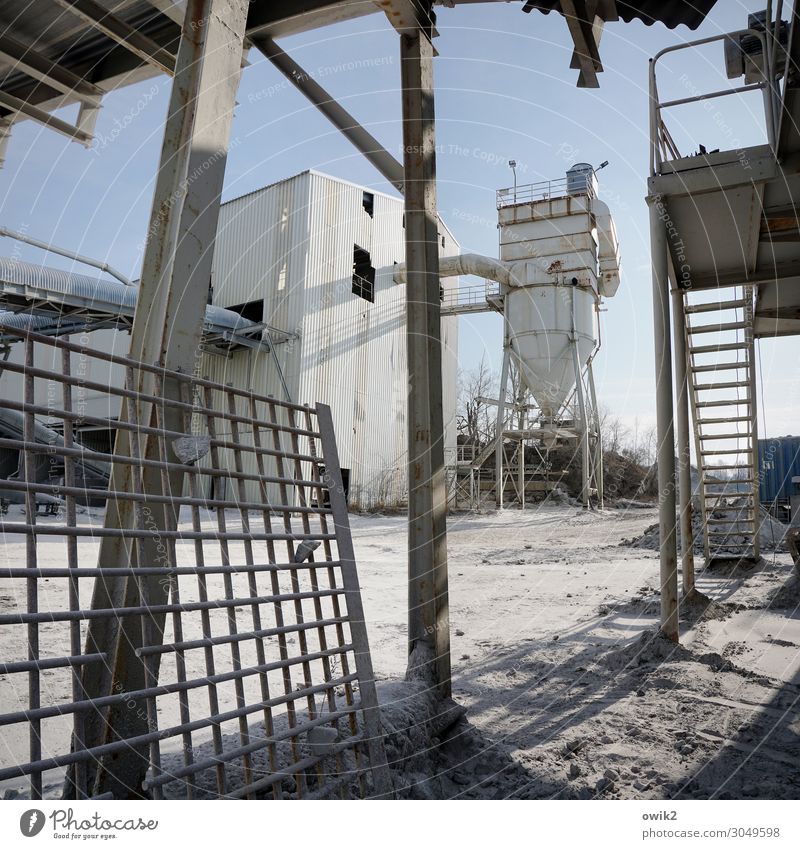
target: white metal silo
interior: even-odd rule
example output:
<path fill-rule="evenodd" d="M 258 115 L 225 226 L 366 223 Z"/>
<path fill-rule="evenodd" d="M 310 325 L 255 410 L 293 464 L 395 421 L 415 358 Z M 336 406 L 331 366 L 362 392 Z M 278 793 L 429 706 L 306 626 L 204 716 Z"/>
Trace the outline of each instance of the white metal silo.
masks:
<path fill-rule="evenodd" d="M 580 446 L 582 454 L 584 505 L 588 507 L 593 496 L 601 503 L 603 498 L 601 439 L 591 364 L 600 344 L 598 313 L 601 299 L 614 296 L 620 283 L 620 262 L 616 230 L 608 206 L 598 199 L 595 168 L 580 162 L 559 179 L 497 191 L 500 260 L 472 253 L 439 259 L 439 273 L 442 278 L 464 275 L 482 276 L 500 286 L 475 296 L 475 286 L 464 290 L 465 300 L 449 300 L 441 309 L 449 315 L 494 310 L 504 315 L 504 349 L 494 446 L 481 446 L 480 464 L 494 451 L 497 506 L 503 506 L 505 440 L 517 441 L 519 479 L 514 486 L 525 506 L 525 444 L 546 450 L 568 441 Z M 395 267 L 395 282 L 405 283 L 405 265 Z M 515 382 L 516 397 L 509 398 L 512 367 L 518 378 Z"/>
<path fill-rule="evenodd" d="M 616 232 L 608 207 L 597 198 L 597 180 L 594 167 L 580 162 L 569 170 L 562 179 L 498 191 L 498 213 L 501 261 L 509 266 L 512 279 L 504 294 L 505 343 L 497 428 L 502 428 L 510 362 L 516 366 L 524 389 L 528 389 L 538 408 L 536 435 L 550 444 L 573 435 L 581 444 L 583 455 L 583 501 L 587 507 L 593 491 L 602 502 L 601 447 L 591 362 L 599 346 L 598 311 L 601 297 L 614 296 L 619 284 L 620 267 Z M 503 439 L 497 445 L 497 477 L 502 478 Z M 502 506 L 503 486 L 498 486 L 498 503 Z"/>

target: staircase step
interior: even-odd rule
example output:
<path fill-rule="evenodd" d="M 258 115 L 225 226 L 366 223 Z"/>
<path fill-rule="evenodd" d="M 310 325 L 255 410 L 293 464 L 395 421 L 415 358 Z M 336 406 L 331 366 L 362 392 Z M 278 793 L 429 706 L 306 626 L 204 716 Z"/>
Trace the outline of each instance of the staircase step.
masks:
<path fill-rule="evenodd" d="M 751 404 L 749 397 L 744 399 L 726 399 L 711 401 L 703 401 L 697 402 L 695 406 L 699 408 L 721 406 L 742 406 Z"/>
<path fill-rule="evenodd" d="M 706 532 L 709 537 L 724 537 L 745 536 L 752 535 L 752 533 L 738 531 L 719 531 L 707 530 Z"/>
<path fill-rule="evenodd" d="M 741 299 L 734 300 L 722 301 L 699 304 L 687 304 L 685 307 L 685 313 L 691 314 L 742 308 L 748 306 L 748 301 Z"/>
<path fill-rule="evenodd" d="M 721 485 L 754 483 L 754 478 L 738 478 L 734 480 L 712 479 L 703 479 L 703 483 L 706 485 Z M 727 497 L 736 497 L 741 494 L 737 492 L 726 493 Z M 734 469 L 741 468 L 741 466 L 731 466 L 727 468 Z M 725 466 L 717 466 L 716 469 L 725 469 Z M 720 495 L 724 493 L 709 493 L 713 495 Z M 743 496 L 745 493 L 741 493 Z"/>
<path fill-rule="evenodd" d="M 722 343 L 714 345 L 706 345 L 689 348 L 689 353 L 693 354 L 712 353 L 724 351 L 743 350 L 749 348 L 749 342 L 737 342 L 735 343 Z"/>
<path fill-rule="evenodd" d="M 750 434 L 748 433 L 726 433 L 724 434 L 702 434 L 698 437 L 702 440 L 723 439 L 742 439 L 749 438 Z"/>
<path fill-rule="evenodd" d="M 738 491 L 725 493 L 720 492 L 706 493 L 705 497 L 710 498 L 725 499 L 734 498 L 749 499 L 753 498 L 754 494 L 752 489 Z M 706 480 L 705 482 L 710 485 L 716 485 L 722 481 L 718 480 Z M 729 483 L 732 481 L 724 481 L 725 483 Z"/>
<path fill-rule="evenodd" d="M 692 326 L 687 326 L 687 333 L 694 334 L 714 332 L 726 332 L 736 330 L 747 329 L 751 325 L 746 321 L 739 321 L 737 322 L 731 322 L 716 324 L 712 324 Z"/>
<path fill-rule="evenodd" d="M 730 381 L 726 382 L 703 384 L 698 384 L 694 387 L 696 391 L 704 391 L 739 388 L 745 388 L 750 386 L 749 381 Z"/>
<path fill-rule="evenodd" d="M 750 448 L 731 448 L 728 452 L 721 448 L 715 450 L 703 451 L 699 452 L 701 457 L 722 457 L 729 456 L 732 454 L 750 454 Z M 743 462 L 735 466 L 714 466 L 713 469 L 742 469 L 749 468 L 750 464 Z"/>
<path fill-rule="evenodd" d="M 752 488 L 726 493 L 720 492 L 714 492 L 706 493 L 706 498 L 709 498 L 713 497 L 718 499 L 729 498 L 740 498 L 747 499 L 752 498 L 754 494 Z M 719 479 L 710 480 L 706 479 L 705 484 L 717 486 L 720 483 L 730 483 L 733 481 L 722 481 Z"/>
<path fill-rule="evenodd" d="M 736 417 L 724 417 L 718 418 L 698 419 L 697 422 L 698 426 L 718 424 L 724 424 L 743 421 L 751 421 L 751 416 L 738 416 Z"/>
<path fill-rule="evenodd" d="M 745 369 L 749 367 L 749 360 L 741 361 L 703 365 L 691 366 L 691 371 L 696 373 L 703 372 L 710 372 L 739 369 Z"/>
<path fill-rule="evenodd" d="M 706 524 L 725 525 L 747 523 L 752 527 L 753 525 L 753 520 L 752 517 L 747 519 L 726 519 L 706 518 L 705 520 Z"/>

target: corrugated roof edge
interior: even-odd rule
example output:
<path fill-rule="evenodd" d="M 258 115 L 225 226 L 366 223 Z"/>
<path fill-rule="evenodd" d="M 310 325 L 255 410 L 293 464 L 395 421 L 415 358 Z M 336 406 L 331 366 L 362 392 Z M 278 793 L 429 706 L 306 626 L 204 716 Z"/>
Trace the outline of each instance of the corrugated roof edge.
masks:
<path fill-rule="evenodd" d="M 403 197 L 377 190 L 371 187 L 325 173 L 315 169 L 306 169 L 295 174 L 229 199 L 223 202 L 222 206 L 229 204 L 274 188 L 279 185 L 295 180 L 305 175 L 314 175 L 344 185 L 370 192 L 376 195 L 380 195 L 396 202 L 403 203 Z M 439 221 L 446 231 L 450 239 L 460 248 L 460 244 L 449 226 L 440 216 Z"/>
<path fill-rule="evenodd" d="M 622 0 L 617 0 L 616 5 L 617 12 L 624 22 L 629 23 L 636 18 L 649 26 L 660 22 L 671 30 L 682 24 L 691 30 L 696 30 L 705 19 L 717 0 L 694 0 L 690 2 L 683 0 L 643 0 L 627 3 Z M 560 0 L 528 0 L 523 8 L 525 12 L 536 10 L 548 15 L 551 11 L 560 11 Z"/>

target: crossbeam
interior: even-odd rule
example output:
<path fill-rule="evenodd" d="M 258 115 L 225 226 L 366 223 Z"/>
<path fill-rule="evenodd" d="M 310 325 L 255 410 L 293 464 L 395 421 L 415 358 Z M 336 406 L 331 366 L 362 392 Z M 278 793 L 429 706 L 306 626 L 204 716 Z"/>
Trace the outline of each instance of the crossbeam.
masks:
<path fill-rule="evenodd" d="M 60 6 L 79 17 L 99 31 L 152 66 L 167 74 L 175 73 L 175 57 L 155 42 L 99 4 L 94 0 L 53 0 Z"/>

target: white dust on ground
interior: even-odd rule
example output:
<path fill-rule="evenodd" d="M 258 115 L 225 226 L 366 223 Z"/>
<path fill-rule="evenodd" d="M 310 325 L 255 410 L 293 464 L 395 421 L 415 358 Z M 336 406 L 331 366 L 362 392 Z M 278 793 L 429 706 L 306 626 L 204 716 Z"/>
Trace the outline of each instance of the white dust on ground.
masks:
<path fill-rule="evenodd" d="M 653 639 L 659 608 L 658 552 L 621 547 L 620 541 L 640 535 L 655 519 L 655 511 L 639 509 L 587 512 L 571 506 L 540 506 L 526 511 L 451 515 L 448 525 L 453 697 L 467 708 L 467 718 L 439 742 L 436 796 L 467 798 L 623 798 L 800 797 L 798 705 L 800 701 L 800 597 L 788 555 L 776 553 L 750 572 L 700 573 L 698 587 L 718 604 L 705 611 L 694 605 L 683 612 L 681 649 Z M 375 671 L 379 679 L 400 679 L 406 666 L 406 521 L 404 516 L 351 516 L 352 528 Z M 18 739 L 4 729 L 0 761 L 26 757 L 27 734 Z M 63 539 L 40 540 L 41 565 L 56 565 L 62 557 Z M 24 540 L 5 538 L 3 563 L 10 566 L 24 562 Z M 13 708 L 5 697 L 26 696 L 4 687 L 0 711 Z M 16 603 L 0 586 L 0 605 L 7 611 Z M 160 724 L 174 722 L 177 717 L 159 716 Z"/>
<path fill-rule="evenodd" d="M 619 547 L 620 540 L 637 534 L 655 518 L 655 510 L 586 512 L 572 508 L 540 508 L 529 511 L 452 517 L 449 526 L 450 599 L 454 698 L 467 707 L 470 727 L 442 743 L 441 794 L 459 798 L 797 798 L 800 794 L 800 596 L 788 555 L 771 553 L 759 568 L 731 573 L 700 572 L 697 588 L 718 604 L 686 606 L 682 613 L 680 650 L 654 637 L 659 613 L 658 553 Z M 398 517 L 355 517 L 352 522 L 377 675 L 401 676 L 405 661 L 405 523 Z"/>

